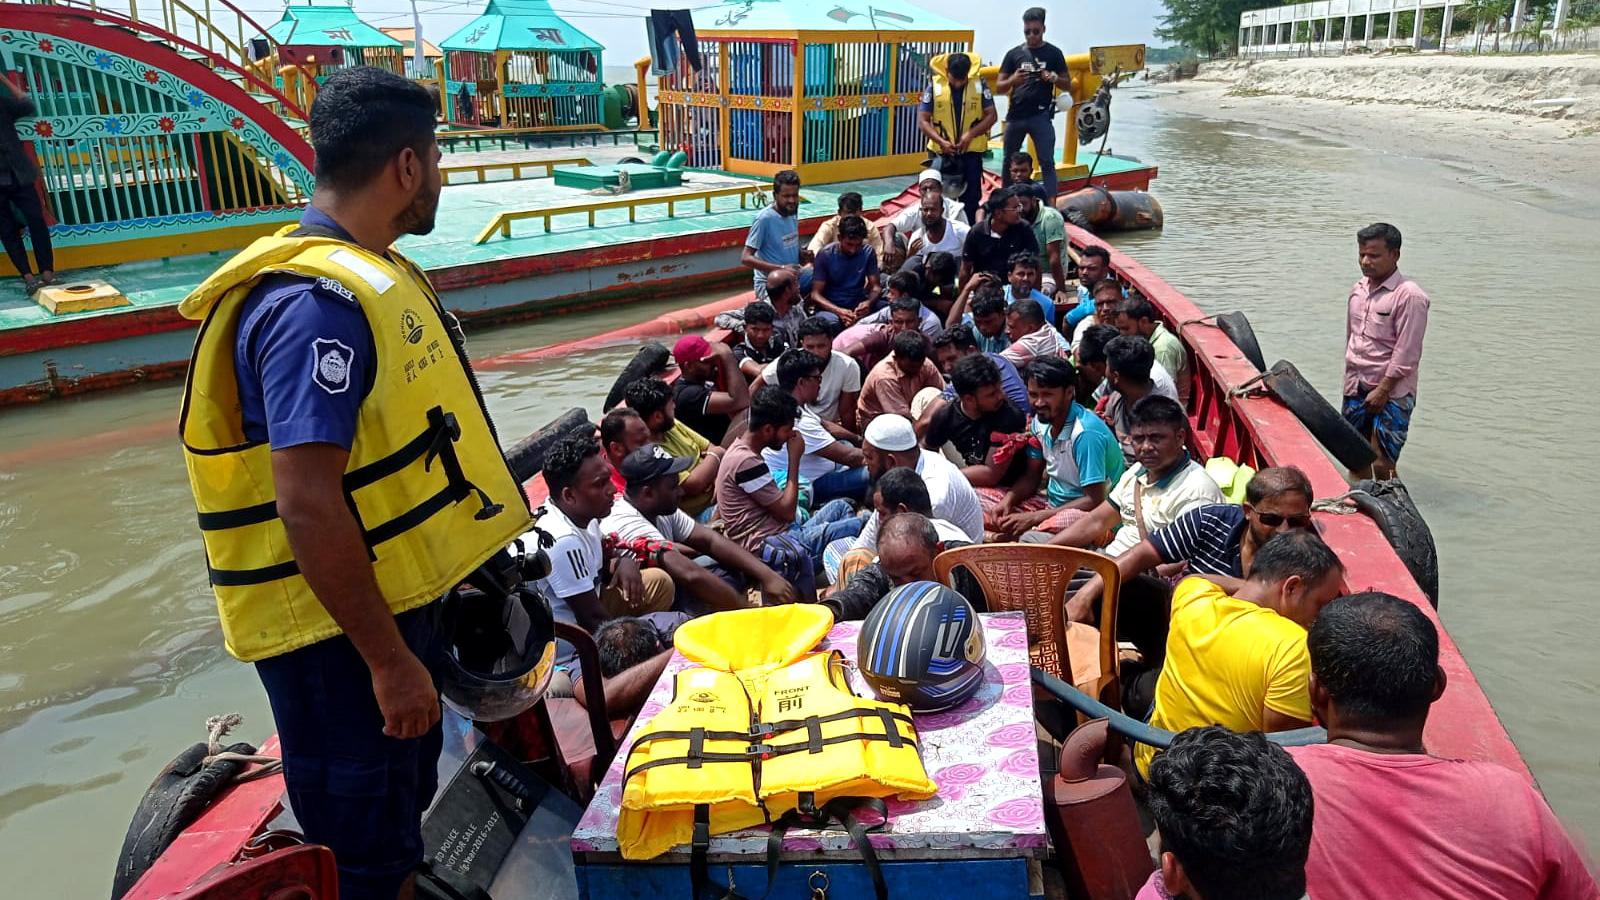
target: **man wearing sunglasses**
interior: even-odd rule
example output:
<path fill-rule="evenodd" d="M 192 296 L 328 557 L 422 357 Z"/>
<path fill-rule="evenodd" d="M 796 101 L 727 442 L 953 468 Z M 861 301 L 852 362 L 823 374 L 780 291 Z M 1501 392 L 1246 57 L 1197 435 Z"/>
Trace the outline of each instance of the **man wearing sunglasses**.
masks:
<path fill-rule="evenodd" d="M 1187 562 L 1190 575 L 1204 575 L 1230 592 L 1238 589 L 1250 572 L 1255 553 L 1276 533 L 1311 529 L 1312 488 L 1306 475 L 1296 467 L 1275 467 L 1259 470 L 1248 485 L 1244 505 L 1219 504 L 1202 506 L 1186 512 L 1116 559 L 1124 581 L 1158 565 Z"/>

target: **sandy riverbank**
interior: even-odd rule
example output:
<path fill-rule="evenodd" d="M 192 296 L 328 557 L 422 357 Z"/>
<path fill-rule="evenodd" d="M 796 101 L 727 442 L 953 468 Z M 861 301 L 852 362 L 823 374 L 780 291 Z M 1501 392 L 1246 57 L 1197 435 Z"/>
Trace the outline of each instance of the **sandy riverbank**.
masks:
<path fill-rule="evenodd" d="M 1195 80 L 1133 89 L 1157 92 L 1163 105 L 1175 111 L 1252 124 L 1281 126 L 1386 153 L 1438 160 L 1458 169 L 1462 180 L 1496 179 L 1540 189 L 1600 211 L 1600 54 L 1525 57 L 1453 57 L 1433 55 L 1394 58 L 1334 57 L 1207 64 Z M 1563 108 L 1534 106 L 1535 100 L 1575 97 L 1577 102 Z"/>

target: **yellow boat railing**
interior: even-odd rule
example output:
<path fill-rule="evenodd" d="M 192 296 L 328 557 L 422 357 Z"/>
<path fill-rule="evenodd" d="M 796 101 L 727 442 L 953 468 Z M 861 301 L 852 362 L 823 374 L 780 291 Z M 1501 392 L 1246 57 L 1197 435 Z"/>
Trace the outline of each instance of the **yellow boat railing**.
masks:
<path fill-rule="evenodd" d="M 758 196 L 765 197 L 766 184 L 753 184 L 706 189 L 682 193 L 622 198 L 501 212 L 496 214 L 475 240 L 475 244 L 485 244 L 497 233 L 504 238 L 511 238 L 511 223 L 518 221 L 543 218 L 545 233 L 551 232 L 551 218 L 562 215 L 587 213 L 589 227 L 595 227 L 597 211 L 627 208 L 629 223 L 635 222 L 637 210 L 645 206 L 666 205 L 668 218 L 674 218 L 676 204 L 703 201 L 706 214 L 712 212 L 712 201 L 717 198 L 738 196 L 740 200 L 740 209 L 746 209 L 750 200 Z"/>
<path fill-rule="evenodd" d="M 489 172 L 511 171 L 511 178 L 502 180 L 524 180 L 523 170 L 529 168 L 543 168 L 542 175 L 529 177 L 551 177 L 554 167 L 564 165 L 589 166 L 592 162 L 583 156 L 557 159 L 529 160 L 441 166 L 440 170 L 445 186 L 464 182 L 451 182 L 450 175 L 455 174 L 475 173 L 477 183 L 482 184 L 489 180 L 487 176 Z"/>

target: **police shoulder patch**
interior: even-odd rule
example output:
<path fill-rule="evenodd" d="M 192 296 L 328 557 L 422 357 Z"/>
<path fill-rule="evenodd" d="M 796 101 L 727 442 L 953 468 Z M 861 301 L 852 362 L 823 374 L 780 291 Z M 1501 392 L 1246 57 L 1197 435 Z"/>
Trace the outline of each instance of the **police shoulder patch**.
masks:
<path fill-rule="evenodd" d="M 340 394 L 348 390 L 351 383 L 351 375 L 350 371 L 354 356 L 353 349 L 337 339 L 317 338 L 312 341 L 313 370 L 312 374 L 313 382 L 330 394 Z"/>
<path fill-rule="evenodd" d="M 354 292 L 338 280 L 324 276 L 319 276 L 316 280 L 316 285 L 319 290 L 336 295 L 352 303 L 357 303 Z"/>

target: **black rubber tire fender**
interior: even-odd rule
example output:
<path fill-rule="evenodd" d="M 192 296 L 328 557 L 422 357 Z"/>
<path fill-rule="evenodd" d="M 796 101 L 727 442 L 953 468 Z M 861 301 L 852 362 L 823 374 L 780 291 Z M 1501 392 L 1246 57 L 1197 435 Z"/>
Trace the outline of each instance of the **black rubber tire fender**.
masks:
<path fill-rule="evenodd" d="M 643 344 L 630 361 L 626 364 L 608 392 L 602 407 L 602 414 L 609 411 L 622 402 L 627 386 L 643 378 L 652 376 L 666 368 L 672 360 L 671 352 L 663 343 L 650 341 Z"/>
<path fill-rule="evenodd" d="M 558 439 L 574 432 L 593 433 L 596 426 L 589 421 L 586 410 L 575 406 L 530 435 L 516 442 L 505 450 L 505 457 L 513 473 L 520 482 L 525 482 L 541 471 L 544 457 L 550 446 Z"/>
<path fill-rule="evenodd" d="M 1245 358 L 1253 364 L 1258 371 L 1266 371 L 1264 355 L 1252 327 L 1244 313 L 1236 311 L 1221 314 L 1216 317 L 1216 324 L 1230 339 Z"/>
<path fill-rule="evenodd" d="M 1311 433 L 1342 465 L 1353 471 L 1367 469 L 1376 459 L 1376 454 L 1367 439 L 1357 432 L 1327 400 L 1310 385 L 1293 364 L 1281 359 L 1265 374 L 1265 384 L 1297 417 Z"/>
<path fill-rule="evenodd" d="M 1438 608 L 1440 571 L 1436 544 L 1430 529 L 1403 483 L 1398 478 L 1381 482 L 1362 479 L 1351 488 L 1351 499 L 1362 512 L 1374 520 L 1434 608 Z"/>
<path fill-rule="evenodd" d="M 245 763 L 230 761 L 204 762 L 208 748 L 204 742 L 185 749 L 157 775 L 140 802 L 129 825 L 115 869 L 111 898 L 117 900 L 130 890 L 180 833 L 192 824 L 244 767 Z M 257 752 L 251 744 L 237 743 L 224 748 L 226 752 L 249 755 Z"/>

